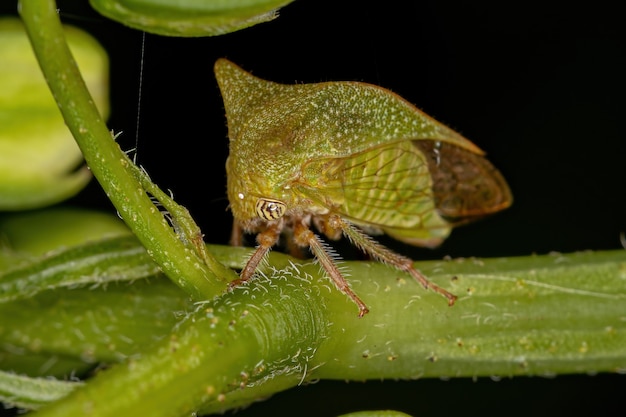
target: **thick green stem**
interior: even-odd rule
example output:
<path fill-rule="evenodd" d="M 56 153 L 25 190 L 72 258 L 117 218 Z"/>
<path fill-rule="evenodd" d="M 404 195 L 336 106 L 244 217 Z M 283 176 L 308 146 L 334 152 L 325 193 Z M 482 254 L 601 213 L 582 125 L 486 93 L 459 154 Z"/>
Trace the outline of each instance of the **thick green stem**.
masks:
<path fill-rule="evenodd" d="M 56 406 L 41 410 L 42 415 L 55 416 L 81 415 L 100 416 L 124 416 L 137 415 L 164 416 L 188 415 L 205 403 L 213 403 L 217 407 L 231 408 L 230 403 L 225 402 L 228 394 L 239 392 L 249 386 L 262 386 L 267 382 L 273 388 L 269 392 L 264 389 L 251 393 L 255 399 L 261 393 L 266 395 L 295 385 L 307 375 L 308 362 L 312 360 L 319 345 L 325 341 L 329 330 L 329 312 L 318 307 L 320 299 L 311 296 L 309 281 L 305 279 L 288 285 L 288 295 L 279 300 L 280 293 L 286 289 L 268 280 L 261 280 L 254 287 L 238 289 L 217 301 L 201 304 L 160 343 L 156 347 L 146 350 L 138 359 L 129 361 L 101 374 L 91 381 L 88 389 L 75 391 Z"/>
<path fill-rule="evenodd" d="M 424 290 L 408 276 L 379 264 L 358 262 L 345 264 L 353 272 L 352 287 L 372 309 L 364 318 L 357 318 L 357 310 L 345 296 L 336 290 L 315 264 L 299 264 L 283 258 L 271 262 L 266 275 L 211 302 L 201 304 L 161 342 L 151 348 L 136 346 L 142 353 L 140 358 L 117 366 L 97 376 L 85 386 L 53 406 L 42 410 L 43 416 L 74 415 L 88 407 L 91 416 L 134 416 L 141 411 L 152 416 L 187 415 L 193 411 L 216 412 L 247 403 L 315 378 L 351 380 L 455 376 L 479 376 L 550 375 L 563 373 L 623 371 L 626 367 L 626 279 L 626 251 L 603 252 L 499 259 L 426 262 L 418 265 L 435 283 L 448 283 L 460 297 L 455 307 L 447 307 L 440 297 Z M 77 308 L 71 317 L 89 317 L 84 326 L 93 327 L 93 323 L 110 323 L 113 316 L 128 317 L 126 302 L 98 313 Z M 146 296 L 134 309 L 149 310 L 152 302 Z M 76 327 L 55 337 L 68 341 Z M 137 296 L 150 292 L 137 288 Z M 72 348 L 81 347 L 77 339 Z M 47 316 L 60 317 L 51 311 Z M 164 304 L 161 298 L 153 303 Z"/>
<path fill-rule="evenodd" d="M 90 168 L 124 220 L 136 235 L 167 276 L 194 298 L 198 300 L 209 299 L 225 290 L 227 277 L 232 277 L 232 271 L 220 267 L 207 268 L 202 255 L 198 255 L 191 246 L 183 243 L 153 204 L 141 183 L 142 179 L 135 175 L 130 162 L 114 140 L 93 102 L 66 43 L 54 0 L 28 0 L 19 2 L 19 9 L 35 52 L 46 79 L 68 126 L 79 145 Z"/>

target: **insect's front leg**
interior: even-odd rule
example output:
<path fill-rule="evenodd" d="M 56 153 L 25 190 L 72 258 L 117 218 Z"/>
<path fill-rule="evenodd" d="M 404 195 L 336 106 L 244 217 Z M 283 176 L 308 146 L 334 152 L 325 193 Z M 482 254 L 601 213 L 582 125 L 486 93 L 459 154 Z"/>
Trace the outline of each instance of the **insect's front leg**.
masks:
<path fill-rule="evenodd" d="M 234 280 L 229 283 L 229 288 L 231 289 L 244 282 L 248 281 L 254 274 L 258 266 L 270 250 L 277 242 L 283 227 L 283 220 L 281 219 L 277 221 L 269 223 L 266 229 L 259 233 L 256 238 L 258 245 L 256 249 L 242 270 L 239 279 Z"/>
<path fill-rule="evenodd" d="M 359 310 L 358 316 L 361 317 L 368 313 L 369 310 L 363 301 L 353 292 L 348 283 L 337 267 L 335 263 L 325 248 L 323 242 L 311 231 L 307 225 L 302 222 L 297 222 L 294 226 L 294 237 L 297 244 L 303 246 L 308 246 L 313 254 L 335 284 L 337 288 L 349 297 L 357 306 Z"/>

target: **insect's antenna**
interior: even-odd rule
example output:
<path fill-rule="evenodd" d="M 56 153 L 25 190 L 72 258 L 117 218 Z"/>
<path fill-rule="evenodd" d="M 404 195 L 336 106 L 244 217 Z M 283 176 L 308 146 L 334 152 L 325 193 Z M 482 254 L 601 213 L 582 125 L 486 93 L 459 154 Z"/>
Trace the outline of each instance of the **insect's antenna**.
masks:
<path fill-rule="evenodd" d="M 140 119 L 141 111 L 142 91 L 144 70 L 145 52 L 145 48 L 146 32 L 142 32 L 141 48 L 140 57 L 140 62 L 139 81 L 138 92 L 136 125 L 135 140 L 135 152 L 133 158 L 133 162 L 137 165 L 138 149 L 139 137 Z"/>

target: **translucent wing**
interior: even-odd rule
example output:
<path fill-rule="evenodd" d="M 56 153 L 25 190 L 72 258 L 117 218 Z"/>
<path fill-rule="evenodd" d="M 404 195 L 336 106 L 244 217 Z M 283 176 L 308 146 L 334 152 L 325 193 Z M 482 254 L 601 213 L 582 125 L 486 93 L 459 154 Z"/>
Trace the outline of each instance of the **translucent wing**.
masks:
<path fill-rule="evenodd" d="M 430 247 L 438 245 L 449 233 L 452 227 L 497 211 L 509 206 L 512 200 L 509 188 L 499 172 L 481 155 L 447 143 L 427 140 L 397 142 L 379 146 L 346 157 L 314 159 L 305 164 L 302 172 L 305 186 L 300 188 L 301 192 L 325 208 L 369 229 L 379 230 L 407 243 Z"/>
<path fill-rule="evenodd" d="M 437 213 L 428 162 L 425 154 L 408 140 L 375 147 L 346 157 L 336 158 L 320 158 L 307 162 L 302 171 L 306 186 L 301 188 L 301 192 L 334 213 L 339 214 L 357 224 L 382 231 L 408 243 L 423 246 L 436 246 L 449 234 L 450 225 Z"/>

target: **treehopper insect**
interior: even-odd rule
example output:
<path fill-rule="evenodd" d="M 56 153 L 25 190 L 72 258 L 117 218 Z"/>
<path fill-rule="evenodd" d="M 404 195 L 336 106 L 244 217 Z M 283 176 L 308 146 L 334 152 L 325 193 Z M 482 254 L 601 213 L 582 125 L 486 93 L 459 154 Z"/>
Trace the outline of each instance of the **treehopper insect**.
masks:
<path fill-rule="evenodd" d="M 506 181 L 473 143 L 425 114 L 397 95 L 377 86 L 356 82 L 331 82 L 311 84 L 285 85 L 259 79 L 227 60 L 221 59 L 215 63 L 215 72 L 225 106 L 231 150 L 226 164 L 228 197 L 235 222 L 232 242 L 241 244 L 241 232 L 256 233 L 258 245 L 233 286 L 249 280 L 264 257 L 277 242 L 281 234 L 288 233 L 297 247 L 308 247 L 337 287 L 357 304 L 360 317 L 369 312 L 366 304 L 352 291 L 322 239 L 311 230 L 312 226 L 332 241 L 345 236 L 355 245 L 375 259 L 410 274 L 423 286 L 446 297 L 450 306 L 458 297 L 431 282 L 413 266 L 412 260 L 396 253 L 371 238 L 369 234 L 384 233 L 403 242 L 418 246 L 435 247 L 447 237 L 453 227 L 501 210 L 511 205 L 512 197 Z"/>

